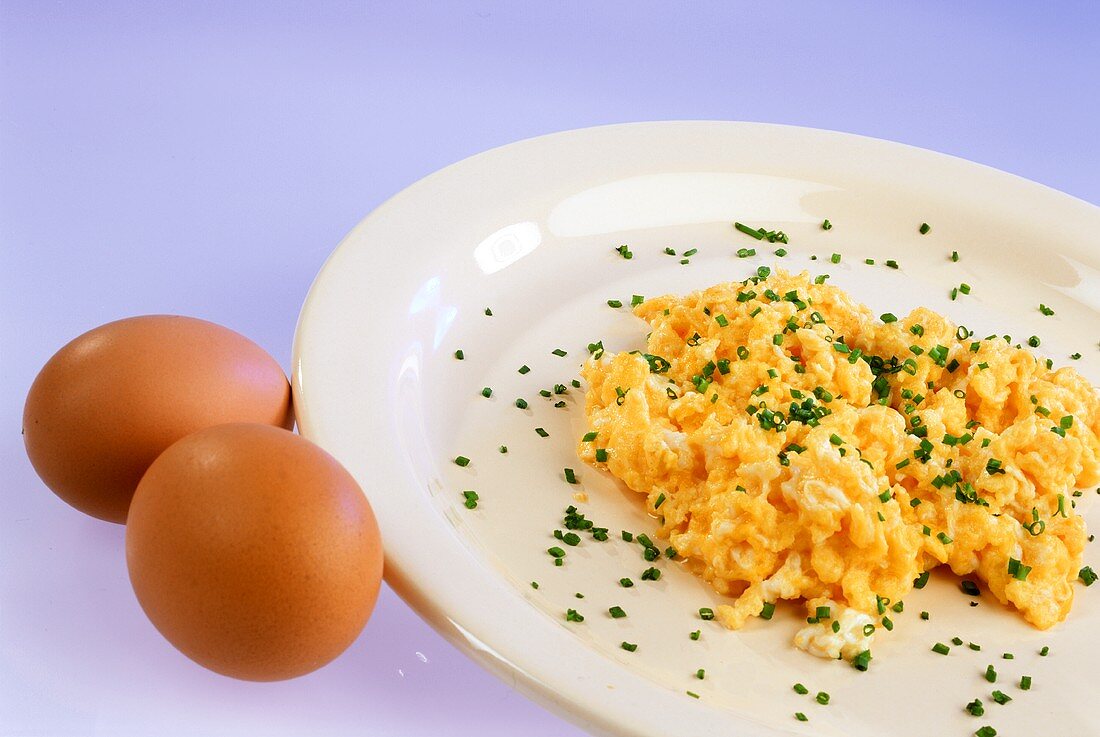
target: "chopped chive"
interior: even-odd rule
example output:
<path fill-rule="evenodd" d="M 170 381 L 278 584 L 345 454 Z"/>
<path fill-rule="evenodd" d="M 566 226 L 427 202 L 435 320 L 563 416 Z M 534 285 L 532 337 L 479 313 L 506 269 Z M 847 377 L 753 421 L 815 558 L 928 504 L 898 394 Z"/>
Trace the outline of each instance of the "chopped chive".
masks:
<path fill-rule="evenodd" d="M 919 231 L 922 235 L 926 234 L 930 231 L 931 227 L 928 223 L 922 223 L 920 227 L 919 226 Z"/>
<path fill-rule="evenodd" d="M 701 668 L 696 671 L 695 676 L 697 679 L 701 680 L 705 679 L 705 670 Z"/>
<path fill-rule="evenodd" d="M 1032 681 L 1032 677 L 1028 675 L 1025 675 L 1020 678 L 1019 688 L 1026 691 L 1031 689 Z"/>
<path fill-rule="evenodd" d="M 1031 571 L 1033 567 L 1023 565 L 1021 561 L 1010 557 L 1007 568 L 1008 574 L 1021 581 L 1026 580 L 1028 575 Z"/>
<path fill-rule="evenodd" d="M 801 695 L 805 695 L 809 693 L 809 689 L 800 683 L 796 683 L 792 688 L 797 693 Z"/>
<path fill-rule="evenodd" d="M 634 586 L 632 579 L 628 578 L 622 578 L 618 581 L 623 588 L 629 588 Z"/>
<path fill-rule="evenodd" d="M 986 670 L 984 676 L 987 681 L 994 684 L 997 680 L 997 674 L 992 664 L 988 665 Z"/>
<path fill-rule="evenodd" d="M 1040 303 L 1038 308 L 1041 314 L 1045 316 L 1051 316 L 1055 314 L 1055 311 L 1044 304 Z"/>
<path fill-rule="evenodd" d="M 623 303 L 620 300 L 612 299 L 607 301 L 608 306 L 614 308 L 621 308 Z"/>
<path fill-rule="evenodd" d="M 996 737 L 997 733 L 996 729 L 990 726 L 983 726 L 978 730 L 974 733 L 975 737 Z"/>
<path fill-rule="evenodd" d="M 825 219 L 822 223 L 821 227 L 822 229 L 827 231 L 831 229 L 832 225 L 829 219 Z"/>
<path fill-rule="evenodd" d="M 819 704 L 824 705 L 828 705 L 830 701 L 830 695 L 826 692 L 823 691 L 816 694 L 815 699 Z"/>
<path fill-rule="evenodd" d="M 1090 566 L 1086 566 L 1080 569 L 1078 577 L 1085 586 L 1090 586 L 1095 583 L 1098 577 L 1097 575 Z"/>
<path fill-rule="evenodd" d="M 1002 705 L 1007 703 L 1013 699 L 1006 694 L 999 690 L 994 690 L 991 694 L 992 698 L 997 704 Z"/>
<path fill-rule="evenodd" d="M 642 304 L 645 300 L 644 296 L 640 295 L 632 295 L 631 300 L 631 306 L 637 306 Z"/>
<path fill-rule="evenodd" d="M 694 692 L 690 691 L 685 691 L 686 695 L 687 695 L 693 698 L 698 699 L 700 698 L 698 694 Z"/>
<path fill-rule="evenodd" d="M 727 327 L 730 323 L 724 314 L 720 314 L 715 317 L 715 322 L 721 327 Z"/>
<path fill-rule="evenodd" d="M 947 655 L 950 651 L 950 647 L 942 643 L 937 643 L 932 647 L 932 651 L 942 655 Z"/>
<path fill-rule="evenodd" d="M 479 497 L 476 491 L 463 491 L 462 493 L 465 499 L 464 506 L 468 509 L 473 509 L 477 507 Z"/>
<path fill-rule="evenodd" d="M 1039 651 L 1039 655 L 1043 657 L 1047 656 L 1049 654 L 1050 650 L 1049 646 L 1043 646 Z"/>
<path fill-rule="evenodd" d="M 639 646 L 636 644 L 623 641 L 621 644 L 621 648 L 626 651 L 631 652 L 635 652 Z"/>
<path fill-rule="evenodd" d="M 464 360 L 464 354 L 463 350 L 459 349 L 460 350 L 456 350 L 454 354 L 454 358 L 458 360 Z"/>
<path fill-rule="evenodd" d="M 500 446 L 499 447 L 499 451 L 501 454 L 505 454 L 509 451 L 508 450 L 507 446 L 502 445 Z"/>
<path fill-rule="evenodd" d="M 714 610 L 708 607 L 702 607 L 698 611 L 700 618 L 707 621 L 712 620 L 715 618 Z"/>
<path fill-rule="evenodd" d="M 484 387 L 481 392 L 481 395 L 486 398 L 490 398 L 492 394 L 492 389 L 489 387 Z"/>
<path fill-rule="evenodd" d="M 963 579 L 960 583 L 960 589 L 966 594 L 970 596 L 980 596 L 980 590 L 978 586 L 974 581 L 967 579 Z"/>
<path fill-rule="evenodd" d="M 789 253 L 785 248 L 780 248 L 775 250 L 774 254 L 778 257 L 784 257 Z"/>
<path fill-rule="evenodd" d="M 570 484 L 577 484 L 578 482 L 574 470 L 571 468 L 564 468 L 564 476 L 566 481 Z"/>
<path fill-rule="evenodd" d="M 621 607 L 617 606 L 613 606 L 608 609 L 611 618 L 623 618 L 628 617 L 626 613 Z"/>
<path fill-rule="evenodd" d="M 689 636 L 691 640 L 695 641 L 699 640 L 701 634 L 701 630 L 696 630 L 691 632 Z"/>
<path fill-rule="evenodd" d="M 985 712 L 983 704 L 979 699 L 976 699 L 966 705 L 965 710 L 973 716 L 978 717 L 982 716 Z"/>
<path fill-rule="evenodd" d="M 958 262 L 960 257 L 957 251 L 952 251 L 950 258 L 951 262 Z"/>
<path fill-rule="evenodd" d="M 584 621 L 584 617 L 574 609 L 567 609 L 565 620 L 568 622 L 575 622 L 579 623 Z"/>
<path fill-rule="evenodd" d="M 598 462 L 603 463 L 607 462 L 608 458 L 608 453 L 607 449 L 600 448 L 595 450 L 595 460 Z"/>
<path fill-rule="evenodd" d="M 538 427 L 534 430 L 539 436 L 544 438 L 549 437 L 549 434 L 544 428 Z"/>
<path fill-rule="evenodd" d="M 561 357 L 567 356 L 567 351 L 560 348 L 557 348 L 552 351 L 552 354 Z"/>
<path fill-rule="evenodd" d="M 896 260 L 889 260 L 885 261 L 885 265 L 889 268 L 898 270 L 899 266 Z"/>
<path fill-rule="evenodd" d="M 598 436 L 598 431 L 591 431 L 587 433 L 582 437 L 582 442 L 591 442 L 595 440 Z"/>
<path fill-rule="evenodd" d="M 464 456 L 457 456 L 454 460 L 455 464 L 461 467 L 466 467 L 471 463 L 470 459 Z"/>
<path fill-rule="evenodd" d="M 794 717 L 799 721 L 804 722 L 808 721 L 808 717 L 804 713 L 800 712 L 795 712 Z"/>
<path fill-rule="evenodd" d="M 527 401 L 521 398 L 517 398 L 514 403 L 517 408 L 522 409 L 527 409 L 529 405 Z"/>
<path fill-rule="evenodd" d="M 529 373 L 531 369 L 526 365 L 522 365 L 518 370 L 518 372 L 522 375 Z"/>
<path fill-rule="evenodd" d="M 1028 338 L 1027 343 L 1030 347 L 1038 347 L 1041 343 L 1040 339 L 1036 336 L 1033 335 Z"/>
<path fill-rule="evenodd" d="M 775 608 L 775 604 L 770 602 L 764 602 L 759 615 L 760 619 L 771 620 L 774 614 Z"/>
<path fill-rule="evenodd" d="M 547 553 L 552 557 L 556 559 L 564 558 L 566 552 L 561 548 L 556 546 L 554 547 L 548 548 Z"/>
<path fill-rule="evenodd" d="M 737 230 L 758 240 L 764 239 L 764 233 L 760 230 L 754 229 L 739 222 L 735 222 L 734 226 Z"/>

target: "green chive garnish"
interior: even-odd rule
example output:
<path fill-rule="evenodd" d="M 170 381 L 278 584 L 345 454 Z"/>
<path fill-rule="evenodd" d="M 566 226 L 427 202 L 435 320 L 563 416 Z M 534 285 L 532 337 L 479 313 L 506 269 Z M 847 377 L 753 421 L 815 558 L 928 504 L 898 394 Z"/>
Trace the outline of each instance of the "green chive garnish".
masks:
<path fill-rule="evenodd" d="M 457 456 L 454 460 L 455 464 L 461 467 L 466 467 L 471 463 L 470 459 L 464 456 Z"/>

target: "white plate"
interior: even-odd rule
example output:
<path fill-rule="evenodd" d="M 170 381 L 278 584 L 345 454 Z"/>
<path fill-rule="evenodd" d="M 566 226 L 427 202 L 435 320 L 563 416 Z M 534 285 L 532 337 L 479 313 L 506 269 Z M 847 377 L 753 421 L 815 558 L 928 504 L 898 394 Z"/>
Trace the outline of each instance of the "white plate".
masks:
<path fill-rule="evenodd" d="M 790 646 L 799 611 L 793 605 L 736 633 L 698 619 L 697 609 L 719 601 L 702 581 L 666 561 L 658 583 L 637 580 L 647 564 L 618 531 L 653 531 L 638 499 L 575 458 L 574 445 L 583 425 L 583 392 L 570 387 L 566 409 L 557 409 L 537 391 L 573 379 L 591 341 L 602 339 L 610 350 L 643 346 L 644 325 L 605 300 L 684 291 L 746 276 L 761 263 L 826 273 L 877 311 L 900 314 L 925 304 L 982 333 L 1040 334 L 1044 351 L 1062 365 L 1075 350 L 1086 356 L 1075 365 L 1095 381 L 1100 372 L 1095 328 L 1100 301 L 1100 209 L 1056 191 L 974 163 L 893 143 L 831 132 L 770 125 L 716 122 L 664 122 L 613 126 L 568 132 L 516 143 L 465 160 L 412 185 L 362 221 L 338 247 L 314 283 L 301 315 L 295 342 L 294 387 L 301 431 L 341 459 L 361 482 L 379 517 L 385 540 L 387 581 L 436 629 L 508 683 L 595 732 L 629 735 L 969 735 L 986 723 L 1005 735 L 1098 735 L 1091 694 L 1100 671 L 1095 633 L 1100 624 L 1096 590 L 1081 590 L 1069 620 L 1050 632 L 1038 632 L 985 596 L 975 609 L 946 574 L 909 597 L 892 636 L 879 636 L 869 673 L 806 655 Z M 578 507 L 613 534 L 607 543 L 582 542 L 557 569 L 546 552 L 574 491 L 562 478 L 563 467 L 576 468 L 590 500 Z M 733 220 L 785 230 L 791 237 L 786 259 L 730 227 Z M 982 652 L 956 647 L 945 658 L 929 649 L 956 636 L 980 643 Z M 832 694 L 829 707 L 792 692 L 795 681 Z M 986 716 L 976 720 L 961 708 L 976 696 L 986 704 Z M 687 267 L 661 251 L 699 249 Z M 460 492 L 471 488 L 481 496 L 477 510 L 466 510 Z M 862 263 L 868 257 L 900 261 L 899 271 Z M 964 281 L 973 293 L 952 303 L 947 292 Z M 1000 707 L 988 697 L 998 687 L 1015 699 Z M 996 687 L 981 677 L 989 663 L 1002 674 Z M 1015 687 L 1021 673 L 1035 678 L 1030 693 Z M 612 250 L 625 242 L 635 254 L 628 262 Z M 584 623 L 565 622 L 568 607 L 583 613 Z M 756 247 L 756 258 L 735 258 L 741 247 Z M 608 617 L 611 605 L 623 606 L 629 618 Z M 1056 309 L 1055 318 L 1038 314 L 1040 301 Z M 451 462 L 458 454 L 473 459 L 466 469 Z M 623 575 L 636 579 L 630 590 L 616 584 Z M 633 654 L 619 648 L 623 640 L 640 645 Z M 518 396 L 531 403 L 525 412 L 512 405 Z M 844 254 L 840 266 L 827 262 L 832 252 Z"/>

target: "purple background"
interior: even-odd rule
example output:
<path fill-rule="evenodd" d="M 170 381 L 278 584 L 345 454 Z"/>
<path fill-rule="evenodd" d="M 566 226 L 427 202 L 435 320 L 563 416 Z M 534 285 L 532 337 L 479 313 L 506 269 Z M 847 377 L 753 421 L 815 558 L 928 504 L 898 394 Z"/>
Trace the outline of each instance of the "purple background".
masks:
<path fill-rule="evenodd" d="M 568 735 L 580 733 L 483 672 L 438 637 L 387 589 L 364 635 L 341 659 L 316 674 L 284 684 L 237 683 L 204 671 L 173 651 L 146 622 L 127 584 L 120 527 L 88 519 L 65 506 L 40 484 L 25 458 L 19 433 L 23 397 L 38 368 L 61 344 L 97 324 L 137 313 L 175 312 L 209 318 L 249 335 L 286 364 L 299 305 L 323 260 L 345 232 L 386 197 L 441 166 L 490 147 L 546 132 L 618 121 L 677 118 L 762 120 L 829 128 L 887 138 L 971 158 L 1099 203 L 1100 5 L 1093 3 L 933 2 L 649 3 L 645 2 L 429 3 L 293 3 L 59 3 L 2 1 L 0 12 L 0 461 L 0 734 L 387 734 Z"/>

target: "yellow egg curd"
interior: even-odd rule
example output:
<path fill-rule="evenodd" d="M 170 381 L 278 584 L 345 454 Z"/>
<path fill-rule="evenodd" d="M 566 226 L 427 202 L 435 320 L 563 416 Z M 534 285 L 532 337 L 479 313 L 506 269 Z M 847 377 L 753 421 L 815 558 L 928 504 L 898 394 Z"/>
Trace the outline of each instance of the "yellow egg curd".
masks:
<path fill-rule="evenodd" d="M 644 350 L 613 354 L 597 348 L 585 365 L 587 421 L 596 438 L 579 442 L 579 456 L 645 496 L 647 508 L 685 565 L 731 601 L 715 610 L 718 621 L 734 630 L 781 599 L 804 600 L 811 623 L 796 636 L 795 644 L 816 655 L 866 662 L 872 636 L 888 606 L 924 584 L 927 570 L 946 563 L 956 575 L 978 577 L 991 594 L 1040 629 L 1050 628 L 1069 614 L 1087 531 L 1072 502 L 1075 488 L 1098 483 L 1099 396 L 1091 384 L 1070 368 L 1057 369 L 999 336 L 980 338 L 924 307 L 899 320 L 890 314 L 878 318 L 842 290 L 801 275 L 761 268 L 755 277 L 689 294 L 644 300 L 633 312 L 652 327 Z"/>

